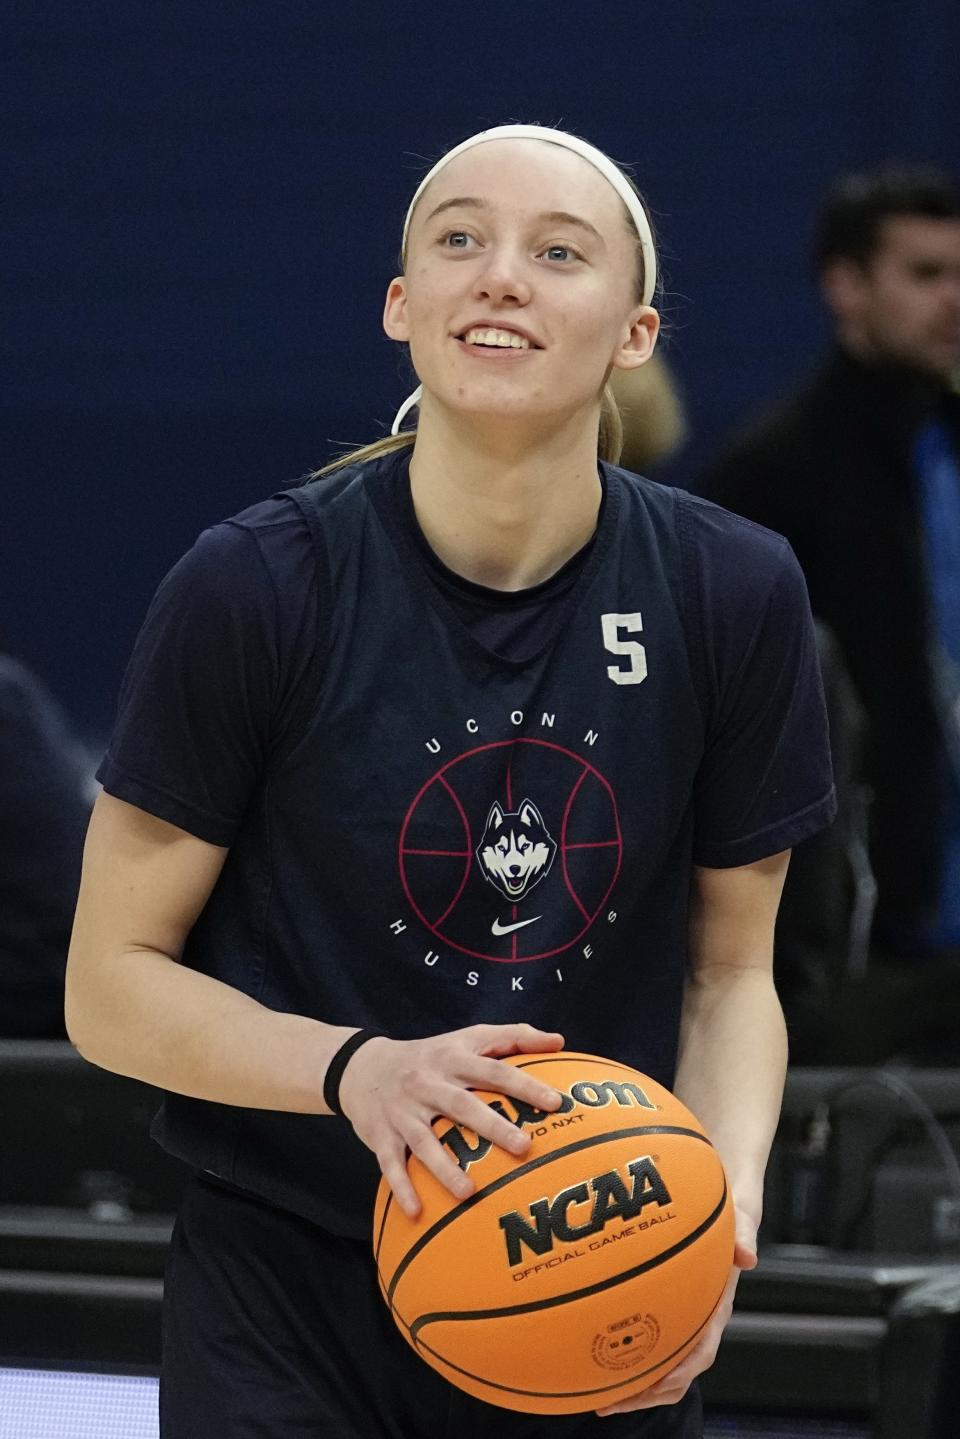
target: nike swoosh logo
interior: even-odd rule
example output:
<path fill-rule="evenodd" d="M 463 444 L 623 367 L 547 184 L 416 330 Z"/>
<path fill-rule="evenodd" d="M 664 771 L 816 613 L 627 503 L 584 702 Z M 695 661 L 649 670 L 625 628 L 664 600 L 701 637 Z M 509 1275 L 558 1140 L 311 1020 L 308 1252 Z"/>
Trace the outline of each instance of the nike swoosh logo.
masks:
<path fill-rule="evenodd" d="M 497 918 L 491 925 L 491 932 L 496 936 L 503 936 L 537 921 L 542 916 L 537 916 L 502 926 Z"/>

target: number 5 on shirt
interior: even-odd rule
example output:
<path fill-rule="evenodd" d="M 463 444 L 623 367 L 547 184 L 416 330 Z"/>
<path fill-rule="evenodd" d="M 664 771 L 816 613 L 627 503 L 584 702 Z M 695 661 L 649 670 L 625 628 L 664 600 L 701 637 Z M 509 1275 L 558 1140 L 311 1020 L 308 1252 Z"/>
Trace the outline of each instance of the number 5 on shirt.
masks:
<path fill-rule="evenodd" d="M 645 647 L 637 641 L 619 637 L 621 630 L 628 634 L 642 631 L 642 620 L 640 612 L 602 614 L 601 621 L 605 649 L 612 654 L 629 657 L 629 668 L 624 668 L 618 665 L 607 666 L 607 675 L 615 684 L 624 685 L 639 684 L 647 677 L 647 668 Z"/>

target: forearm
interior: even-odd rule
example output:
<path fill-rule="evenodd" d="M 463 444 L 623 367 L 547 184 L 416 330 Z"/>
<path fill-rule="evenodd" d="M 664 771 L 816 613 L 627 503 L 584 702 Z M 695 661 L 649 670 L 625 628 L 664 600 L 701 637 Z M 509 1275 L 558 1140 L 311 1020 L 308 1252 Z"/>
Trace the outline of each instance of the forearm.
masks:
<path fill-rule="evenodd" d="M 220 876 L 228 852 L 104 792 L 95 803 L 85 847 L 82 879 L 66 973 L 66 1025 L 73 1044 L 88 1061 L 168 1090 L 232 1105 L 310 1113 L 326 1113 L 321 1090 L 329 1060 L 352 1030 L 270 1010 L 241 992 L 179 962 L 188 936 Z"/>
<path fill-rule="evenodd" d="M 688 981 L 683 1006 L 676 1092 L 703 1123 L 722 1158 L 736 1203 L 758 1222 L 762 1211 L 763 1177 L 779 1115 L 787 1060 L 787 1042 L 782 1010 L 768 969 L 713 965 Z"/>
<path fill-rule="evenodd" d="M 86 968 L 82 983 L 68 971 L 67 1022 L 69 1035 L 84 1058 L 104 1068 L 174 1092 L 244 1107 L 322 1114 L 328 1112 L 321 1093 L 328 1061 L 353 1030 L 270 1010 L 230 986 L 188 968 L 156 950 L 132 948 Z"/>

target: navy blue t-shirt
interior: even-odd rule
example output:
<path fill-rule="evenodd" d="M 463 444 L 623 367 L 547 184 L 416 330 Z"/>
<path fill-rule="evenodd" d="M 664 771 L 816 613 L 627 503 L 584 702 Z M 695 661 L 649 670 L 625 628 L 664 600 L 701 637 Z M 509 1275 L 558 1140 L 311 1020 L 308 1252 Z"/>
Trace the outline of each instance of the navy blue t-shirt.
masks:
<path fill-rule="evenodd" d="M 183 961 L 276 1009 L 410 1039 L 482 1022 L 523 1021 L 564 1034 L 569 1047 L 625 1060 L 668 1086 L 673 1081 L 685 967 L 690 866 L 737 867 L 789 848 L 829 822 L 835 812 L 824 709 L 805 583 L 786 540 L 698 498 L 602 465 L 604 500 L 592 542 L 539 591 L 502 598 L 452 578 L 425 549 L 410 508 L 406 454 L 389 456 L 282 493 L 205 532 L 160 585 L 124 680 L 115 732 L 99 775 L 107 791 L 231 852 L 187 944 Z M 156 1123 L 159 1140 L 179 1157 L 341 1233 L 368 1235 L 377 1165 L 344 1119 L 248 1110 L 170 1094 Z"/>

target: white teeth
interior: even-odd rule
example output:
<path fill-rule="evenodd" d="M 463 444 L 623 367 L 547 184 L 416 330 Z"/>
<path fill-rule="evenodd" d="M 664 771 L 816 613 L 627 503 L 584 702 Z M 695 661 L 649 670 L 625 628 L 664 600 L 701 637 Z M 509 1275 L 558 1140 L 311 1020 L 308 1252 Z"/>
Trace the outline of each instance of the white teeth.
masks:
<path fill-rule="evenodd" d="M 530 341 L 516 333 L 500 329 L 486 328 L 475 328 L 468 331 L 464 338 L 466 343 L 494 347 L 524 349 L 530 349 Z"/>

